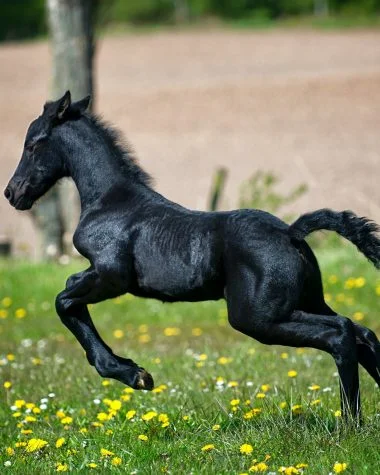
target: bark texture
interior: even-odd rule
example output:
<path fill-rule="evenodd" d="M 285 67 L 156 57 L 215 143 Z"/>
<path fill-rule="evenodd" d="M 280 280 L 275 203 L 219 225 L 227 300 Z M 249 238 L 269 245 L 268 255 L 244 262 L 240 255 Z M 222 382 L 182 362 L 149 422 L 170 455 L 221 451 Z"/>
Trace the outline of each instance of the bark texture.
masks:
<path fill-rule="evenodd" d="M 78 100 L 89 94 L 93 95 L 94 23 L 96 0 L 47 0 L 47 8 L 52 54 L 52 99 L 57 99 L 67 90 L 71 91 L 73 101 Z M 42 236 L 42 254 L 46 257 L 57 257 L 63 254 L 70 254 L 72 250 L 72 237 L 79 215 L 79 202 L 77 193 L 71 181 L 64 180 L 47 195 L 41 202 L 35 213 L 36 221 Z"/>

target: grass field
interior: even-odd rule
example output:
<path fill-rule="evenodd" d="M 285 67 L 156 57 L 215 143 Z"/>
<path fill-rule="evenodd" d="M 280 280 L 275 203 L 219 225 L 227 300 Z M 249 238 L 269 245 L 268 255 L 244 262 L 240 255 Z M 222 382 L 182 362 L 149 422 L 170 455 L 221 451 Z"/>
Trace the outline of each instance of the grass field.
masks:
<path fill-rule="evenodd" d="M 0 434 L 0 464 L 2 473 L 43 474 L 57 471 L 149 474 L 168 473 L 241 474 L 245 473 L 326 474 L 330 473 L 371 474 L 380 473 L 380 404 L 379 391 L 373 381 L 362 371 L 361 382 L 365 424 L 358 430 L 345 430 L 339 412 L 338 377 L 331 357 L 313 350 L 263 346 L 229 328 L 224 302 L 189 304 L 167 304 L 126 296 L 94 306 L 91 311 L 101 334 L 117 353 L 135 360 L 153 374 L 157 388 L 152 392 L 136 392 L 115 381 L 102 379 L 88 364 L 82 350 L 54 313 L 54 298 L 70 273 L 85 267 L 84 261 L 64 266 L 4 261 L 0 263 L 0 373 L 1 377 Z M 326 297 L 334 308 L 380 332 L 380 274 L 351 247 L 342 245 L 338 250 L 318 252 L 325 279 Z"/>

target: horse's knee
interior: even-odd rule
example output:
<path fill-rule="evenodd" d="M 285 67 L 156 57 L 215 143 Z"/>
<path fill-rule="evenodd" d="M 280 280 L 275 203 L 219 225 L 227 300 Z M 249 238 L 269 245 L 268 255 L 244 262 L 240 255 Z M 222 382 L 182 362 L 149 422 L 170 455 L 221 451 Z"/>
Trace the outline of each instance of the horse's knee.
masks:
<path fill-rule="evenodd" d="M 56 297 L 55 304 L 56 311 L 57 313 L 61 318 L 62 319 L 66 317 L 71 305 L 71 299 L 68 298 L 65 291 L 61 291 Z"/>

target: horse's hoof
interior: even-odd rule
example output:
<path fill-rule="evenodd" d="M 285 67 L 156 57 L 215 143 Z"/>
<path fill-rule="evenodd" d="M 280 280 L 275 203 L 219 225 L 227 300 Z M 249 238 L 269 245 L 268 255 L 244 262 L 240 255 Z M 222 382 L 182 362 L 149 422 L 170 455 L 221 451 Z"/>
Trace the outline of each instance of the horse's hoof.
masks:
<path fill-rule="evenodd" d="M 135 383 L 135 389 L 144 390 L 152 390 L 154 387 L 154 382 L 152 376 L 145 370 L 141 368 L 138 372 L 137 375 Z"/>

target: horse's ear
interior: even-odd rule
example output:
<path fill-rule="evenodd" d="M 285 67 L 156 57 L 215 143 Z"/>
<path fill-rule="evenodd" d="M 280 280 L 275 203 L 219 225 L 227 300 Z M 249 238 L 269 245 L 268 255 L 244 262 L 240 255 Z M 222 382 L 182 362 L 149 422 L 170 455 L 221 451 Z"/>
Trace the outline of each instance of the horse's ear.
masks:
<path fill-rule="evenodd" d="M 47 102 L 44 106 L 44 115 L 48 116 L 51 119 L 62 119 L 67 111 L 71 104 L 71 95 L 70 91 L 66 91 L 66 93 L 59 99 L 55 101 L 51 102 Z"/>
<path fill-rule="evenodd" d="M 91 95 L 88 95 L 82 99 L 71 104 L 71 109 L 76 112 L 78 112 L 81 114 L 85 112 L 88 108 L 91 102 Z"/>
<path fill-rule="evenodd" d="M 65 113 L 70 106 L 71 104 L 71 94 L 69 90 L 57 101 L 56 118 L 61 119 L 63 118 Z"/>

